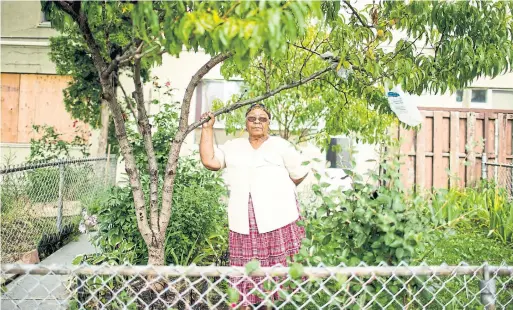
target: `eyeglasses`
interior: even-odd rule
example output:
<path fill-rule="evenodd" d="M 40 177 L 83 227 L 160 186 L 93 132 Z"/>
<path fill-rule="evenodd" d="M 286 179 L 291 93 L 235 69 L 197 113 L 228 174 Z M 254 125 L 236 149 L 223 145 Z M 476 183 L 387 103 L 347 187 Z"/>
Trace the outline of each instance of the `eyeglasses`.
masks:
<path fill-rule="evenodd" d="M 264 117 L 258 117 L 258 118 L 253 116 L 249 116 L 248 118 L 247 116 L 247 121 L 254 123 L 258 119 L 259 122 L 264 123 L 268 122 L 268 118 Z"/>

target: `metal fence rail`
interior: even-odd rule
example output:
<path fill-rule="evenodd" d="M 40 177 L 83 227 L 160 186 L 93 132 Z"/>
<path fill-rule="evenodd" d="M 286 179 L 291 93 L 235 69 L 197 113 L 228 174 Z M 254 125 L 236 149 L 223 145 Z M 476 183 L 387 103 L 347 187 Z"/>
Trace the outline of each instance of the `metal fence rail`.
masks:
<path fill-rule="evenodd" d="M 513 164 L 498 163 L 494 163 L 488 162 L 486 156 L 483 156 L 482 161 L 482 178 L 492 180 L 500 187 L 504 188 L 509 194 L 513 199 Z"/>
<path fill-rule="evenodd" d="M 132 266 L 128 265 L 118 266 L 49 266 L 5 264 L 1 265 L 1 275 L 15 274 L 23 275 L 3 289 L 1 309 L 29 309 L 51 307 L 58 309 L 231 309 L 246 305 L 251 308 L 270 309 L 513 309 L 513 266 L 470 266 L 463 264 L 456 266 L 412 266 L 402 263 L 397 266 L 367 266 L 363 263 L 356 267 L 304 267 L 300 266 L 260 268 L 219 267 Z M 246 297 L 250 294 L 254 294 L 262 300 L 257 304 L 248 304 Z M 251 289 L 246 295 L 239 290 L 241 281 L 246 281 Z"/>
<path fill-rule="evenodd" d="M 115 156 L 100 158 L 71 159 L 52 162 L 40 162 L 22 165 L 5 167 L 0 170 L 1 198 L 1 259 L 2 263 L 31 260 L 34 256 L 49 254 L 58 248 L 60 242 L 73 232 L 77 228 L 81 218 L 82 209 L 100 193 L 115 182 L 116 168 L 117 163 Z"/>

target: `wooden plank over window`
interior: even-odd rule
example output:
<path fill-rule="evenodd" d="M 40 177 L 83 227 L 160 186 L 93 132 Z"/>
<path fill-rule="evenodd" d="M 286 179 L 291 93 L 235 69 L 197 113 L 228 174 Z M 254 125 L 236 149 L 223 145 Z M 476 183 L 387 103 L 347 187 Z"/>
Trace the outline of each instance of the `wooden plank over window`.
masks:
<path fill-rule="evenodd" d="M 29 143 L 31 138 L 36 138 L 35 134 L 32 128 L 33 125 L 45 125 L 55 127 L 56 131 L 62 134 L 62 139 L 66 141 L 71 141 L 77 134 L 77 128 L 81 128 L 87 131 L 90 128 L 85 124 L 81 122 L 75 122 L 65 108 L 64 101 L 63 91 L 67 86 L 70 78 L 66 76 L 52 75 L 22 74 L 20 81 L 18 139 L 18 143 Z"/>
<path fill-rule="evenodd" d="M 1 142 L 4 143 L 16 143 L 18 140 L 18 115 L 20 88 L 20 74 L 1 73 Z"/>

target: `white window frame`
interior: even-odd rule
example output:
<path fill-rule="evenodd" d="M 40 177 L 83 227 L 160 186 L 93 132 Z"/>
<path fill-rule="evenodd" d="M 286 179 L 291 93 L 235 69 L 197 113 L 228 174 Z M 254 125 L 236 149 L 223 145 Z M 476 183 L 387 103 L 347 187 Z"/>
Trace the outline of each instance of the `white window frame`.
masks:
<path fill-rule="evenodd" d="M 45 12 L 41 11 L 40 14 L 40 21 L 37 26 L 39 28 L 50 28 L 52 27 L 51 22 L 47 20 Z"/>
<path fill-rule="evenodd" d="M 493 106 L 492 99 L 492 89 L 475 87 L 476 88 L 469 88 L 469 94 L 468 99 L 470 109 L 471 108 L 490 108 Z M 486 102 L 472 102 L 472 92 L 475 90 L 485 90 L 486 92 Z"/>
<path fill-rule="evenodd" d="M 454 93 L 454 100 L 455 102 L 463 105 L 465 101 L 466 90 L 464 89 L 457 89 Z M 461 101 L 457 101 L 457 96 L 458 98 L 457 93 L 459 91 L 463 92 L 462 93 L 462 97 Z"/>
<path fill-rule="evenodd" d="M 241 79 L 233 79 L 229 80 L 219 79 L 203 79 L 200 83 L 196 89 L 196 107 L 201 104 L 199 116 L 196 109 L 195 120 L 198 120 L 202 113 L 208 112 L 211 108 L 210 102 L 207 102 L 204 97 L 204 92 L 205 84 L 212 82 L 238 82 L 242 84 L 245 82 Z M 216 129 L 225 129 L 226 125 L 225 121 L 221 120 L 216 120 L 214 127 Z M 274 131 L 278 131 L 279 127 L 273 119 L 271 114 L 271 120 L 269 128 Z M 242 107 L 243 111 L 249 107 Z"/>
<path fill-rule="evenodd" d="M 207 102 L 205 95 L 205 85 L 210 82 L 221 82 L 219 83 L 228 82 L 237 82 L 241 83 L 245 82 L 241 79 L 223 80 L 225 79 L 203 79 L 198 86 L 196 90 L 197 102 L 196 108 L 200 104 L 200 112 L 198 116 L 196 112 L 195 120 L 198 120 L 200 118 L 201 114 L 211 110 L 211 102 Z M 226 128 L 226 123 L 222 120 L 216 120 L 215 125 L 214 123 L 214 128 L 218 129 L 222 129 Z M 225 96 L 228 97 L 228 95 Z M 225 99 L 227 98 L 222 98 Z"/>

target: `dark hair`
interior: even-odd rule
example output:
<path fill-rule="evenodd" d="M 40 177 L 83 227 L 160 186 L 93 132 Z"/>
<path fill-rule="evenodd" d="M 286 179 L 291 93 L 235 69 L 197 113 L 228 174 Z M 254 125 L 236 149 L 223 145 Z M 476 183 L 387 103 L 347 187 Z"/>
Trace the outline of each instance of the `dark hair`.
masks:
<path fill-rule="evenodd" d="M 270 120 L 271 118 L 271 114 L 268 110 L 264 104 L 258 103 L 253 103 L 248 109 L 245 115 L 246 117 L 252 110 L 257 109 L 262 109 L 268 116 Z"/>

